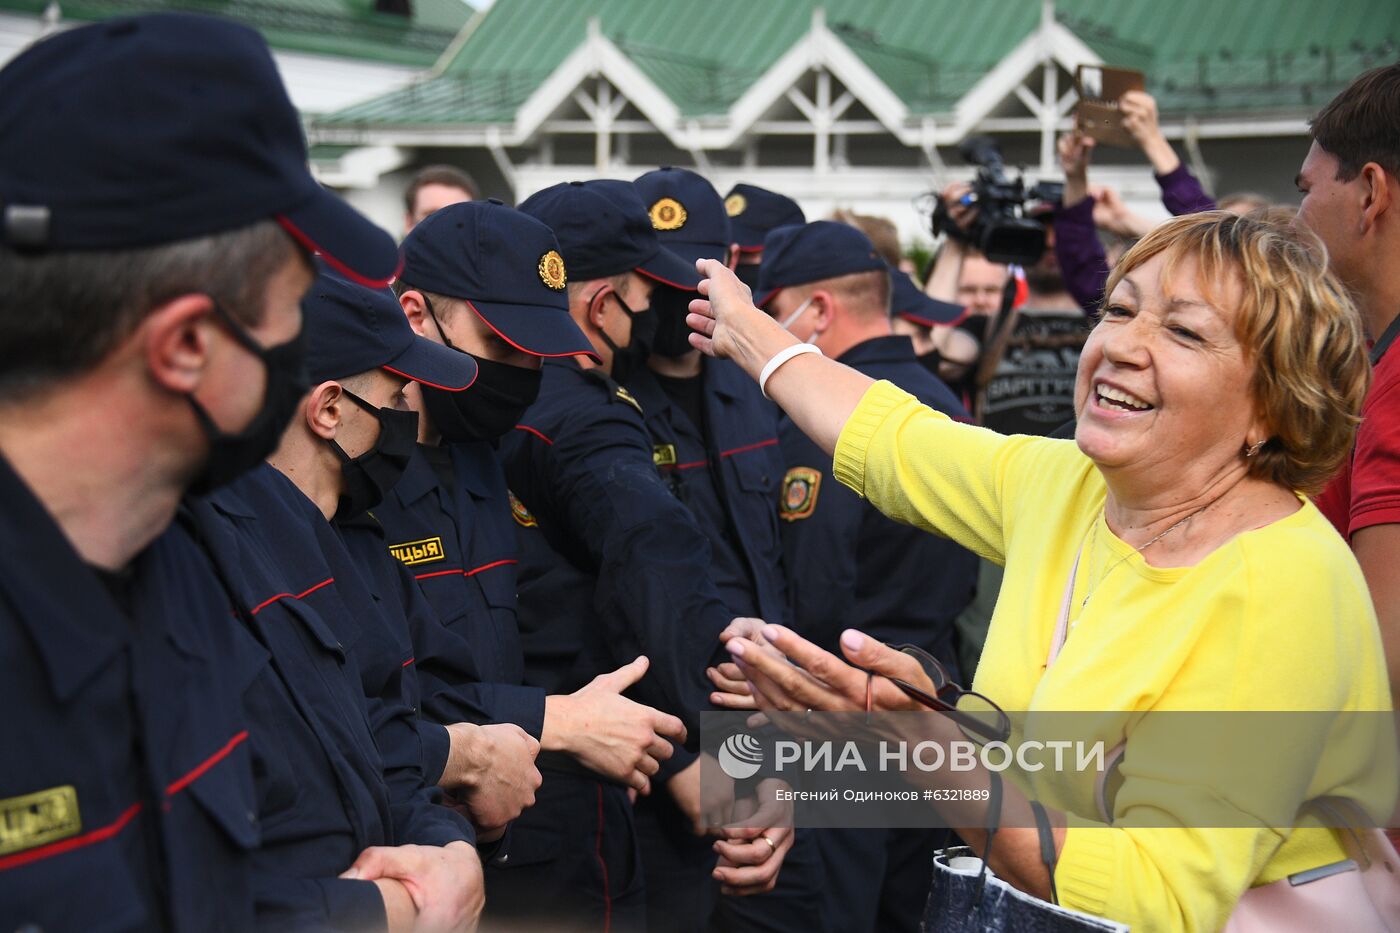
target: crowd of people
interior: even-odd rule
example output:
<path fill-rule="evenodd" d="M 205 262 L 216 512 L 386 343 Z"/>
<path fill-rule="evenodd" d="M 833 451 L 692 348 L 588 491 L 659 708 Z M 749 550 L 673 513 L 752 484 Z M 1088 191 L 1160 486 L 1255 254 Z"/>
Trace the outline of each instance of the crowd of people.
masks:
<path fill-rule="evenodd" d="M 1400 658 L 1400 419 L 1392 411 L 1400 279 L 1400 64 L 1365 73 L 1315 117 L 1296 213 L 1241 195 L 1212 201 L 1163 137 L 1151 96 L 1132 91 L 1121 107 L 1175 218 L 1155 226 L 1088 181 L 1093 140 L 1072 132 L 1060 142 L 1064 198 L 1037 211 L 1048 248 L 1024 269 L 989 261 L 965 235 L 979 208 L 965 184 L 941 192 L 954 228 L 927 271 L 910 267 L 891 222 L 847 212 L 810 222 L 792 198 L 743 183 L 726 193 L 686 168 L 550 186 L 511 208 L 448 165 L 424 169 L 407 189 L 401 244 L 313 181 L 298 118 L 260 36 L 219 18 L 160 13 L 80 27 L 37 42 L 0 71 L 0 696 L 11 715 L 0 760 L 0 923 L 17 930 L 569 930 L 878 931 L 941 928 L 928 902 L 935 854 L 958 846 L 1026 895 L 1145 931 L 1241 929 L 1267 893 L 1362 875 L 1345 833 L 1333 828 L 1133 828 L 1136 810 L 1166 807 L 1159 789 L 1196 783 L 1255 823 L 1227 789 L 1124 733 L 1119 777 L 1100 817 L 1086 774 L 1002 805 L 1036 814 L 1020 824 L 968 802 L 947 809 L 948 829 L 807 829 L 768 782 L 702 787 L 701 712 L 927 711 L 919 699 L 965 683 L 1009 710 L 1391 710 Z M 1258 761 L 1252 783 L 1276 784 L 1300 810 L 1315 797 L 1394 798 L 1395 746 L 1386 736 L 1363 749 L 1326 735 L 1305 755 Z M 1387 929 L 1382 902 L 1330 894 L 1274 929 Z M 977 770 L 909 776 L 919 787 L 988 786 Z"/>

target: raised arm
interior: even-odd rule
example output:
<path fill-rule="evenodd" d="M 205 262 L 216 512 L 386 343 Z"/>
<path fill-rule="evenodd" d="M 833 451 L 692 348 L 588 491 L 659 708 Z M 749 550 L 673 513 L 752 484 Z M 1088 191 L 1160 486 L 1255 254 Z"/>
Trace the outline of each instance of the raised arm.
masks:
<path fill-rule="evenodd" d="M 710 355 L 733 360 L 757 382 L 764 366 L 779 352 L 800 342 L 764 312 L 754 307 L 750 290 L 721 263 L 712 259 L 697 261 L 697 268 L 706 277 L 698 287 L 704 298 L 692 301 L 688 322 L 696 332 L 689 337 L 693 345 Z M 769 379 L 764 390 L 788 415 L 794 423 L 826 453 L 833 456 L 841 431 L 874 380 L 842 364 L 815 354 L 803 354 L 782 365 Z"/>
<path fill-rule="evenodd" d="M 816 354 L 803 354 L 790 359 L 770 374 L 766 391 L 819 448 L 834 458 L 834 476 L 893 518 L 943 535 L 997 562 L 1005 559 L 1004 528 L 1021 490 L 1031 486 L 1031 475 L 1049 468 L 1078 468 L 1063 458 L 1083 459 L 1067 442 L 1009 436 L 954 421 L 886 382 L 878 383 L 848 367 Z M 692 344 L 708 354 L 734 359 L 755 380 L 774 356 L 799 342 L 751 302 L 748 289 L 719 262 L 702 261 L 696 265 L 707 277 L 699 286 L 704 298 L 691 303 Z M 1022 456 L 1037 449 L 1043 456 Z"/>

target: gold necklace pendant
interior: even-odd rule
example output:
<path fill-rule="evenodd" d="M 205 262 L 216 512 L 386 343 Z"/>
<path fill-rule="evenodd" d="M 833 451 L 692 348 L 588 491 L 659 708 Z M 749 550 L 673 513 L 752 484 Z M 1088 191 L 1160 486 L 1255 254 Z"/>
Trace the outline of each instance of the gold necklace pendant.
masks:
<path fill-rule="evenodd" d="M 1131 553 L 1122 556 L 1108 568 L 1096 583 L 1092 583 L 1091 587 L 1081 603 L 1081 615 L 1090 598 L 1113 571 L 1135 554 L 1141 554 L 1148 548 L 1177 529 L 1209 507 L 1209 503 L 1187 515 L 1142 545 L 1133 549 Z M 1094 526 L 1094 544 L 1097 545 L 1097 522 Z M 1106 524 L 1106 511 L 1103 515 L 1103 520 Z"/>

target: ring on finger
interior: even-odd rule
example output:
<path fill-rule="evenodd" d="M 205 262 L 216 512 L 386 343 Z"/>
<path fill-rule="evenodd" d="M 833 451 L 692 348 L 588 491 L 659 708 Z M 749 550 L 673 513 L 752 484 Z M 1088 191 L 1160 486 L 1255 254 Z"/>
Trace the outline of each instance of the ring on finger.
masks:
<path fill-rule="evenodd" d="M 770 838 L 765 834 L 759 836 L 759 838 L 766 842 L 770 847 L 771 851 L 776 852 L 776 843 Z"/>

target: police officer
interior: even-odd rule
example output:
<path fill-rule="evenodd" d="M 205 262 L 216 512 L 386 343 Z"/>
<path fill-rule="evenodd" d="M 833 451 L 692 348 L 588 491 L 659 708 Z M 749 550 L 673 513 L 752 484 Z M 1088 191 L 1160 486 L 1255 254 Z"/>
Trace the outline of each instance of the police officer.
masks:
<path fill-rule="evenodd" d="M 332 519 L 341 540 L 322 549 L 329 561 L 350 558 L 355 566 L 334 568 L 338 577 L 356 575 L 370 592 L 370 603 L 385 616 L 384 625 L 398 637 L 359 640 L 355 652 L 374 646 L 389 653 L 382 659 L 368 658 L 371 669 L 400 676 L 405 705 L 416 710 L 422 704 L 417 667 L 428 660 L 431 650 L 419 653 L 417 645 L 431 645 L 442 626 L 406 566 L 390 554 L 383 528 L 372 512 L 401 478 L 415 452 L 419 415 L 409 409 L 401 391 L 406 379 L 413 384 L 429 382 L 446 392 L 460 392 L 478 378 L 475 359 L 413 334 L 391 290 L 365 288 L 328 272 L 321 274 L 306 301 L 307 350 L 312 379 L 334 379 L 339 387 L 326 386 L 315 422 L 309 421 L 300 446 L 321 456 L 332 452 L 342 474 L 343 490 Z M 473 823 L 481 843 L 499 840 L 507 823 L 531 803 L 540 778 L 533 762 L 539 743 L 516 724 L 441 723 L 415 716 L 421 747 L 421 771 L 426 781 L 451 790 Z M 350 457 L 339 434 L 326 438 L 333 427 L 370 428 L 379 421 L 379 437 L 363 455 Z M 416 754 L 420 750 L 400 733 L 402 750 Z M 372 414 L 373 420 L 358 417 L 350 405 Z M 296 463 L 288 461 L 285 472 L 294 472 Z M 408 762 L 410 755 L 400 754 L 397 762 Z"/>
<path fill-rule="evenodd" d="M 786 196 L 752 185 L 741 183 L 735 185 L 725 197 L 724 205 L 731 224 L 732 238 L 739 249 L 734 270 L 737 277 L 753 290 L 757 288 L 765 238 L 768 232 L 780 226 L 806 223 L 805 215 L 797 203 Z"/>
<path fill-rule="evenodd" d="M 910 338 L 919 362 L 933 375 L 938 376 L 943 360 L 933 329 L 953 327 L 967 317 L 967 311 L 963 306 L 931 297 L 925 293 L 906 272 L 890 266 L 891 288 L 891 315 L 893 332 Z"/>
<path fill-rule="evenodd" d="M 658 283 L 652 294 L 652 313 L 657 319 L 656 335 L 647 367 L 630 375 L 624 383 L 642 406 L 657 468 L 705 534 L 711 550 L 710 573 L 731 615 L 775 621 L 787 615 L 776 505 L 778 485 L 783 466 L 777 439 L 778 412 L 742 372 L 730 362 L 707 358 L 689 345 L 688 303 L 697 293 Z M 731 259 L 730 223 L 724 203 L 708 180 L 684 168 L 662 168 L 641 176 L 633 182 L 661 242 L 692 265 L 700 258 Z M 648 893 L 654 918 L 668 917 L 679 897 L 695 898 L 710 887 L 709 843 L 684 832 L 686 825 L 667 800 L 638 802 L 638 823 L 649 868 L 667 883 Z M 738 927 L 775 923 L 810 928 L 803 911 L 810 911 L 820 888 L 817 861 L 806 832 L 801 832 L 774 893 L 741 902 L 721 901 L 725 926 Z M 686 914 L 701 924 L 711 911 L 699 901 Z M 770 913 L 768 921 L 734 915 Z"/>
<path fill-rule="evenodd" d="M 628 874 L 634 874 L 629 839 L 600 833 L 600 820 L 627 803 L 623 786 L 644 790 L 670 748 L 663 737 L 684 735 L 680 721 L 619 695 L 648 669 L 638 650 L 593 670 L 575 683 L 541 676 L 528 651 L 523 659 L 516 610 L 517 531 L 525 509 L 511 500 L 494 448 L 539 394 L 542 359 L 569 360 L 594 352 L 566 310 L 567 267 L 547 225 L 495 201 L 448 206 L 421 223 L 403 243 L 404 271 L 397 288 L 404 313 L 418 333 L 475 358 L 480 372 L 472 390 L 458 398 L 423 385 L 417 393 L 423 428 L 419 456 L 387 502 L 374 512 L 445 622 L 436 646 L 416 645 L 428 695 L 424 706 L 431 715 L 452 715 L 476 696 L 492 716 L 520 724 L 540 738 L 544 784 L 489 867 L 490 919 L 504 921 L 566 920 L 585 929 L 626 917 Z M 402 542 L 439 542 L 426 553 L 404 551 Z M 574 607 L 562 602 L 550 606 L 550 615 L 565 617 Z M 468 662 L 478 669 L 469 683 Z"/>
<path fill-rule="evenodd" d="M 264 42 L 250 29 L 199 16 L 161 15 L 109 21 L 60 33 L 19 54 L 0 74 L 0 499 L 0 701 L 8 715 L 0 756 L 0 915 L 10 927 L 62 930 L 246 930 L 253 924 L 249 856 L 259 837 L 246 721 L 238 705 L 242 688 L 266 663 L 258 647 L 229 619 L 227 603 L 207 562 L 172 518 L 184 489 L 215 487 L 258 463 L 272 449 L 301 391 L 298 300 L 313 276 L 294 239 L 317 247 L 366 280 L 388 280 L 396 262 L 390 239 L 317 185 L 308 173 L 299 123 Z"/>
<path fill-rule="evenodd" d="M 957 679 L 952 620 L 970 600 L 976 577 L 976 556 L 946 539 L 891 520 L 831 476 L 831 460 L 786 417 L 780 431 L 785 464 L 779 506 L 795 629 L 827 650 L 838 651 L 839 632 L 854 626 L 889 643 L 913 643 L 939 658 Z M 757 299 L 789 332 L 874 379 L 887 379 L 951 417 L 965 419 L 967 414 L 948 388 L 920 364 L 909 339 L 891 331 L 891 271 L 862 231 L 841 223 L 820 221 L 775 230 L 767 236 Z M 825 914 L 833 929 L 848 931 L 917 930 L 930 877 L 929 855 L 947 835 L 939 830 L 823 830 L 816 833 L 825 866 Z M 924 316 L 947 316 L 956 311 L 927 299 L 916 310 Z M 925 297 L 899 272 L 917 298 Z"/>
<path fill-rule="evenodd" d="M 472 829 L 454 811 L 435 805 L 423 778 L 412 686 L 403 684 L 411 651 L 407 634 L 375 604 L 328 519 L 372 505 L 378 488 L 345 463 L 374 464 L 381 470 L 405 461 L 417 431 L 414 417 L 391 411 L 408 375 L 463 389 L 475 375 L 472 366 L 441 358 L 410 334 L 391 347 L 386 339 L 369 346 L 405 376 L 374 370 L 353 383 L 357 392 L 328 376 L 344 369 L 338 353 L 309 357 L 312 385 L 268 462 L 190 505 L 200 534 L 232 597 L 239 620 L 270 655 L 271 662 L 245 692 L 263 838 L 255 860 L 255 899 L 262 928 L 409 926 L 457 930 L 444 916 L 461 916 L 474 923 L 484 895 Z M 329 276 L 324 271 L 302 307 L 320 349 L 349 329 L 335 320 L 345 309 L 325 299 Z"/>
<path fill-rule="evenodd" d="M 654 313 L 646 309 L 654 284 L 667 282 L 689 290 L 698 281 L 693 268 L 663 247 L 634 188 L 624 182 L 601 181 L 556 185 L 528 199 L 520 209 L 547 222 L 556 233 L 572 277 L 568 287 L 570 310 L 603 364 L 546 363 L 540 397 L 502 448 L 512 489 L 522 501 L 526 566 L 522 568 L 521 611 L 527 654 L 541 677 L 562 685 L 576 683 L 617 654 L 645 648 L 654 661 L 651 673 L 639 686 L 642 695 L 682 717 L 693 730 L 708 698 L 703 672 L 719 649 L 718 636 L 733 616 L 709 580 L 710 548 L 694 519 L 659 478 L 637 400 L 615 380 L 646 365 Z M 722 841 L 720 877 L 744 893 L 769 886 L 792 840 L 787 829 L 769 832 L 771 843 Z M 697 768 L 665 782 L 687 819 L 676 831 L 690 834 L 701 821 Z M 631 838 L 632 808 L 623 806 L 609 832 Z M 676 903 L 667 925 L 697 916 L 688 902 Z M 740 867 L 734 855 L 752 859 L 753 867 Z"/>

